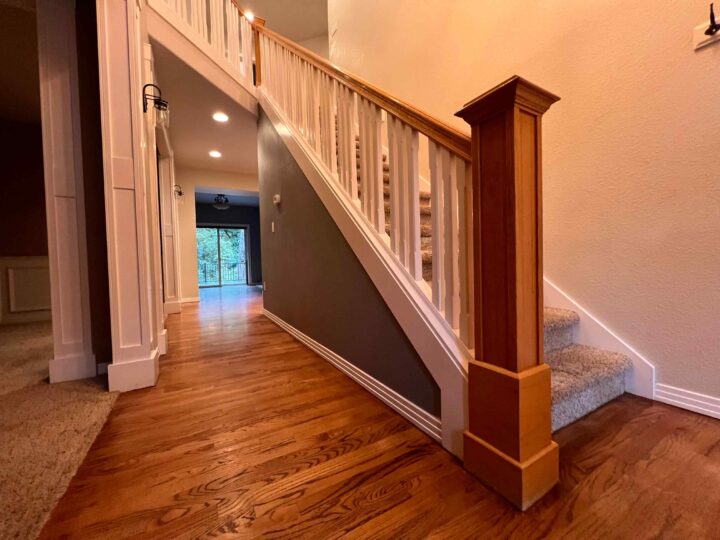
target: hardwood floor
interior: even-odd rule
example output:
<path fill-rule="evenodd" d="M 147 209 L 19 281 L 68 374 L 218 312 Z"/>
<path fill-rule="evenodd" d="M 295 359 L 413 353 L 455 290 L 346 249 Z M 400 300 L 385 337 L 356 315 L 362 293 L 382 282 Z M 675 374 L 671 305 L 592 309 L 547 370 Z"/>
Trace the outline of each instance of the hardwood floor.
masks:
<path fill-rule="evenodd" d="M 162 359 L 158 387 L 121 394 L 110 418 L 43 531 L 42 537 L 123 538 L 265 537 L 272 538 L 634 538 L 720 538 L 720 421 L 627 395 L 556 434 L 561 449 L 561 483 L 546 498 L 522 515 L 476 481 L 440 446 L 261 315 L 259 291 L 240 287 L 204 291 L 201 304 L 185 304 L 182 314 L 169 317 L 170 353 Z"/>

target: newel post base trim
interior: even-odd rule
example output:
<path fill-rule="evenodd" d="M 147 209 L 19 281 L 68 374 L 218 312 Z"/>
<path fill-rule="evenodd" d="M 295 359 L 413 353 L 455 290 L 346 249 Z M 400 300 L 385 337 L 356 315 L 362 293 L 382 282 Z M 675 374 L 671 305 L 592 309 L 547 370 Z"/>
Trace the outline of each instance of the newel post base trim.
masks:
<path fill-rule="evenodd" d="M 559 471 L 559 446 L 553 442 L 532 458 L 521 463 L 504 454 L 469 432 L 464 433 L 464 443 L 465 468 L 470 472 L 521 510 L 526 510 L 552 489 L 557 482 Z"/>
<path fill-rule="evenodd" d="M 469 425 L 464 437 L 464 466 L 482 481 L 522 510 L 527 509 L 549 491 L 559 480 L 559 447 L 551 438 L 551 393 L 550 368 L 544 364 L 517 373 L 486 363 L 474 361 L 469 364 L 469 394 L 474 397 L 469 402 Z"/>

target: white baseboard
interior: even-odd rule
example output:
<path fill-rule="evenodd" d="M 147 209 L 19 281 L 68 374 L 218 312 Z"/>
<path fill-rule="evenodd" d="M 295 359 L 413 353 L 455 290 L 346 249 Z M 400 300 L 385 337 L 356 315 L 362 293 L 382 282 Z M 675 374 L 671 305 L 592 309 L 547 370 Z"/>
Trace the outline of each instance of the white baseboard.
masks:
<path fill-rule="evenodd" d="M 122 392 L 154 386 L 157 381 L 159 373 L 159 351 L 156 349 L 149 358 L 119 363 L 111 363 L 108 367 L 108 376 L 109 390 Z"/>
<path fill-rule="evenodd" d="M 199 296 L 195 296 L 197 297 L 183 297 L 181 301 L 181 303 L 196 303 L 200 301 Z"/>
<path fill-rule="evenodd" d="M 632 360 L 633 368 L 626 378 L 626 391 L 647 398 L 653 399 L 655 387 L 655 367 L 636 350 L 596 318 L 587 310 L 545 277 L 544 282 L 544 301 L 546 306 L 573 310 L 578 314 L 580 321 L 574 337 L 576 343 L 624 354 Z"/>
<path fill-rule="evenodd" d="M 295 328 L 291 325 L 264 308 L 264 315 L 348 376 L 437 441 L 442 441 L 441 419 L 429 413 L 363 371 L 348 361 Z"/>
<path fill-rule="evenodd" d="M 658 383 L 655 388 L 655 400 L 686 409 L 715 418 L 720 419 L 720 397 L 715 397 L 698 393 L 667 385 Z"/>
<path fill-rule="evenodd" d="M 166 354 L 168 349 L 167 338 L 167 329 L 163 329 L 158 336 L 158 350 L 160 357 Z"/>
<path fill-rule="evenodd" d="M 95 377 L 97 373 L 97 366 L 95 356 L 91 354 L 89 356 L 79 355 L 60 358 L 54 358 L 49 361 L 49 377 L 50 383 L 56 383 Z"/>
<path fill-rule="evenodd" d="M 182 301 L 178 301 L 166 302 L 164 304 L 164 313 L 166 316 L 170 314 L 176 313 L 180 313 L 182 310 Z"/>

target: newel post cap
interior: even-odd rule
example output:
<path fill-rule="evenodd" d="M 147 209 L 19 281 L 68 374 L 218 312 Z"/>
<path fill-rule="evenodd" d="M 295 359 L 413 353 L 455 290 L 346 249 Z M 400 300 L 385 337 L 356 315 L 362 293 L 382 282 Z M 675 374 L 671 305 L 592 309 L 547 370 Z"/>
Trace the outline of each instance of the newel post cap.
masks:
<path fill-rule="evenodd" d="M 541 116 L 554 103 L 561 98 L 520 77 L 515 75 L 466 104 L 455 116 L 459 117 L 471 124 L 488 116 L 518 105 Z"/>

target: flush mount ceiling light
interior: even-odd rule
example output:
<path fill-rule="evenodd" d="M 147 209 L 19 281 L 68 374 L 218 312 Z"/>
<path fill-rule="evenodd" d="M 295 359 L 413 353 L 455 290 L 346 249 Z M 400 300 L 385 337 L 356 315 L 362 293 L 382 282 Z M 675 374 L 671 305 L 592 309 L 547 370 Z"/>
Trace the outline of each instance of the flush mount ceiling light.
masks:
<path fill-rule="evenodd" d="M 219 210 L 226 210 L 230 207 L 229 200 L 227 196 L 223 194 L 218 194 L 214 199 L 213 207 Z"/>
<path fill-rule="evenodd" d="M 248 22 L 252 23 L 253 22 L 255 17 L 253 13 L 250 11 L 245 11 L 244 13 L 244 17 L 246 18 Z"/>
<path fill-rule="evenodd" d="M 229 118 L 229 116 L 223 112 L 218 111 L 213 114 L 212 117 L 216 122 L 224 123 L 228 122 Z"/>
<path fill-rule="evenodd" d="M 209 153 L 210 157 L 215 158 L 219 158 L 223 155 L 217 150 L 210 150 Z"/>

